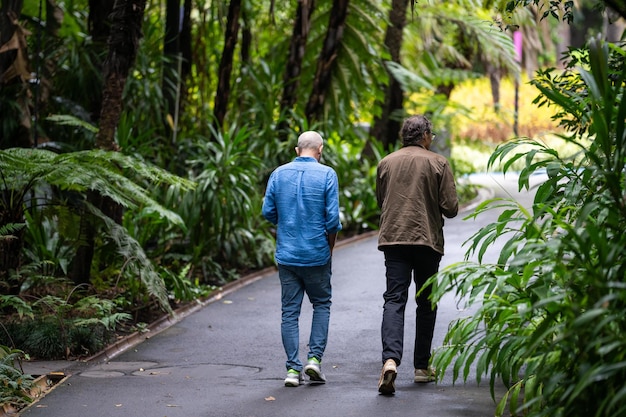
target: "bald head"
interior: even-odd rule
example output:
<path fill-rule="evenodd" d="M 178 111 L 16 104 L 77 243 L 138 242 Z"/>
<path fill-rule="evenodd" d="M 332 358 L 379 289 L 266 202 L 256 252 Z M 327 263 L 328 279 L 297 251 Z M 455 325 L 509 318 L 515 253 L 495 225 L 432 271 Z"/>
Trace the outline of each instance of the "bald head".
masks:
<path fill-rule="evenodd" d="M 297 147 L 295 149 L 298 156 L 307 157 L 313 157 L 319 161 L 320 159 L 323 147 L 323 140 L 320 134 L 314 131 L 305 131 L 299 136 L 298 141 Z"/>

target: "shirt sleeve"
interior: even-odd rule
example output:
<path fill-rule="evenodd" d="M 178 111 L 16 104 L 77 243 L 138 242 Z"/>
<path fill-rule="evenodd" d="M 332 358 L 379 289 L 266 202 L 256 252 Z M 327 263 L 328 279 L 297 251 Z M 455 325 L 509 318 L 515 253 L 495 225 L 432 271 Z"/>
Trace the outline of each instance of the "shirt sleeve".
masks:
<path fill-rule="evenodd" d="M 336 174 L 334 171 L 330 171 L 327 177 L 326 194 L 326 206 L 325 210 L 326 220 L 326 231 L 328 234 L 332 234 L 336 233 L 342 229 L 342 226 L 340 221 L 339 206 L 339 200 L 338 179 Z"/>
<path fill-rule="evenodd" d="M 268 182 L 262 208 L 262 214 L 264 218 L 273 224 L 277 224 L 278 220 L 278 215 L 276 207 L 275 197 L 274 190 L 274 174 L 271 174 Z"/>

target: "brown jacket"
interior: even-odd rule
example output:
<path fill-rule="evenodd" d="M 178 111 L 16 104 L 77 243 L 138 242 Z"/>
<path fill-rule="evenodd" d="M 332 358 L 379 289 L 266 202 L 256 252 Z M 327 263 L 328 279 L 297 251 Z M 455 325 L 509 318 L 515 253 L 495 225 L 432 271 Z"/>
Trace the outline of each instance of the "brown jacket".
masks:
<path fill-rule="evenodd" d="M 458 214 L 458 201 L 454 179 L 449 163 L 445 157 L 418 146 L 406 146 L 386 156 L 378 164 L 376 184 L 376 194 L 379 207 L 381 211 L 378 247 L 381 251 L 388 245 L 420 245 L 429 247 L 444 255 L 443 216 L 451 218 Z"/>

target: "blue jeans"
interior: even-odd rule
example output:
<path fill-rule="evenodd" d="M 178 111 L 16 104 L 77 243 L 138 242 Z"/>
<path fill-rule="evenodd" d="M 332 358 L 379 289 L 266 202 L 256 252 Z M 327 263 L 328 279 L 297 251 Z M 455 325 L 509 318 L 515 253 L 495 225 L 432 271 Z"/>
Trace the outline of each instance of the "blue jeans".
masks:
<path fill-rule="evenodd" d="M 425 281 L 437 272 L 442 255 L 426 246 L 409 246 L 399 245 L 383 247 L 386 269 L 386 290 L 383 296 L 384 300 L 383 317 L 381 329 L 383 351 L 382 356 L 383 363 L 389 359 L 394 359 L 397 365 L 401 363 L 403 351 L 404 327 L 405 310 L 408 299 L 408 291 L 413 277 L 416 285 L 416 292 L 424 286 Z M 414 368 L 427 369 L 431 354 L 431 348 L 436 318 L 436 308 L 430 301 L 431 288 L 427 287 L 416 299 L 416 327 L 414 347 Z"/>
<path fill-rule="evenodd" d="M 331 296 L 331 262 L 329 261 L 326 265 L 309 267 L 278 265 L 279 276 L 281 283 L 282 316 L 281 325 L 281 333 L 284 349 L 287 356 L 286 366 L 287 370 L 291 369 L 302 371 L 303 365 L 299 358 L 299 320 L 303 298 L 306 293 L 313 307 L 313 312 L 309 342 L 309 350 L 307 359 L 314 357 L 321 361 L 327 342 L 330 316 Z"/>

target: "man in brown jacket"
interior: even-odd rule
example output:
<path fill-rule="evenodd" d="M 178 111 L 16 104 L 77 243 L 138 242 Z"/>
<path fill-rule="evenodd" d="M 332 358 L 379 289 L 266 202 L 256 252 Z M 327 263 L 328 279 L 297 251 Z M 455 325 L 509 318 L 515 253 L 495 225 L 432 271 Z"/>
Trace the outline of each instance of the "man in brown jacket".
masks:
<path fill-rule="evenodd" d="M 453 218 L 458 213 L 458 202 L 453 174 L 446 158 L 429 150 L 435 135 L 432 130 L 432 124 L 426 117 L 420 115 L 406 118 L 400 131 L 403 147 L 381 159 L 377 169 L 376 192 L 378 204 L 381 210 L 378 249 L 384 252 L 386 269 L 386 287 L 381 330 L 383 367 L 378 386 L 379 393 L 390 394 L 395 392 L 395 378 L 402 359 L 404 331 L 404 319 L 409 287 L 414 279 L 417 293 L 427 280 L 438 271 L 440 261 L 444 252 L 443 217 Z M 432 290 L 428 287 L 423 290 L 416 299 L 416 331 L 414 349 L 414 382 L 429 382 L 435 380 L 435 370 L 429 367 L 432 341 L 436 317 L 436 308 L 429 299 Z"/>

